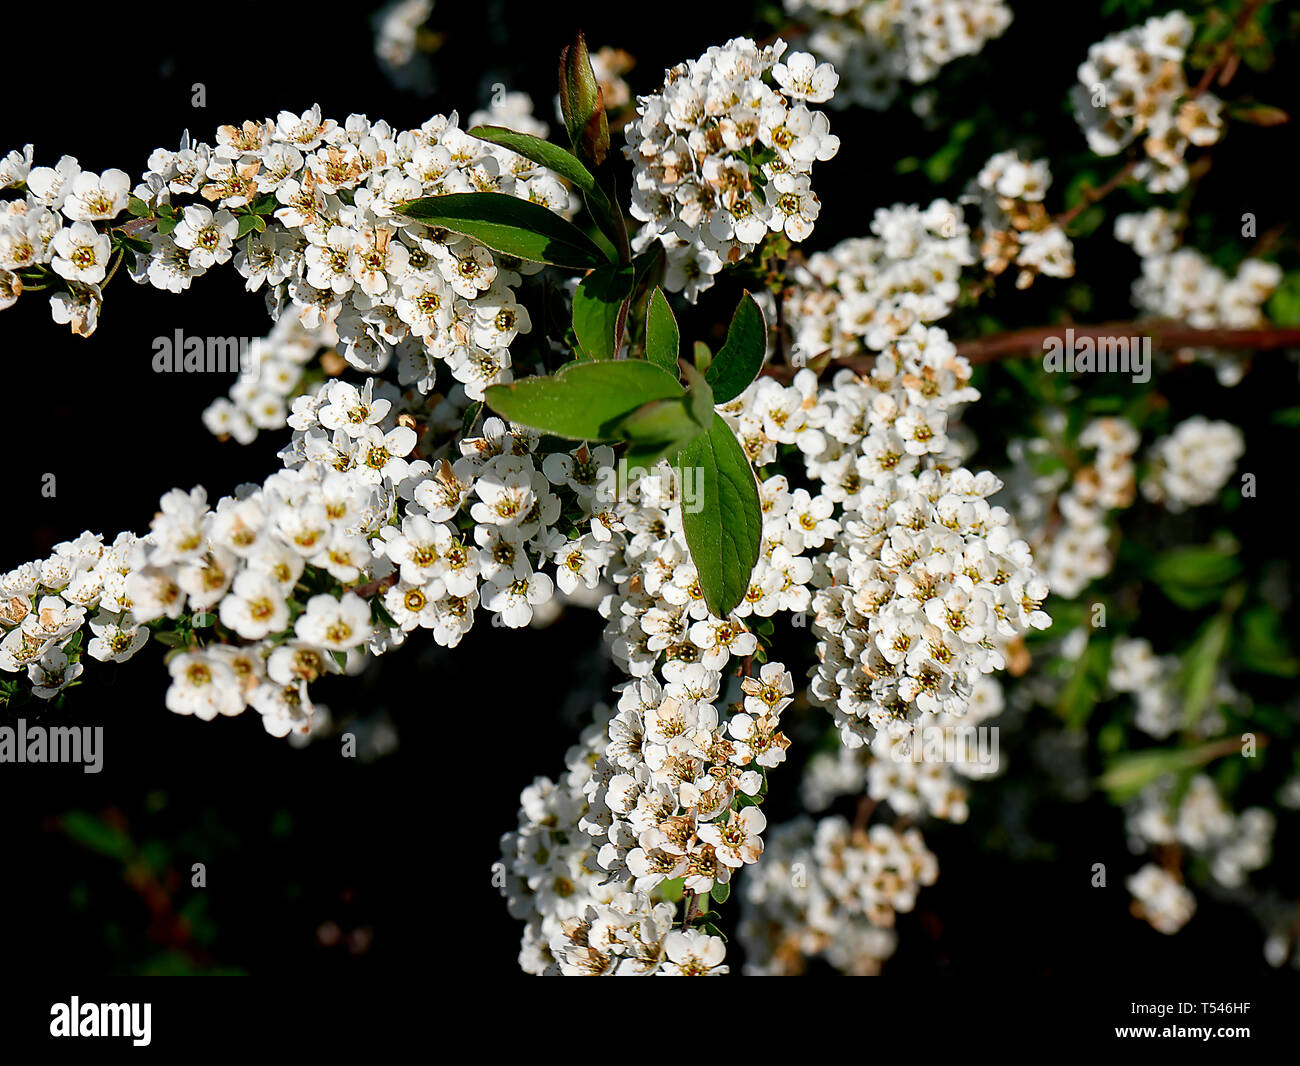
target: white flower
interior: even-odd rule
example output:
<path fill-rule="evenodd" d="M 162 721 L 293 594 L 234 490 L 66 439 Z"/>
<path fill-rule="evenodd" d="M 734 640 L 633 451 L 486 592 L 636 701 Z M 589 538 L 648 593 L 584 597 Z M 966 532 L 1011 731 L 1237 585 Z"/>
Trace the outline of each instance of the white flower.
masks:
<path fill-rule="evenodd" d="M 103 281 L 107 273 L 111 252 L 111 243 L 107 234 L 99 234 L 88 222 L 78 221 L 57 233 L 50 244 L 53 255 L 51 262 L 52 269 L 63 278 L 89 284 L 97 284 Z"/>
<path fill-rule="evenodd" d="M 346 651 L 368 641 L 371 635 L 369 604 L 354 594 L 345 592 L 341 600 L 329 594 L 319 594 L 308 600 L 305 612 L 295 622 L 295 632 L 301 641 L 333 651 Z"/>

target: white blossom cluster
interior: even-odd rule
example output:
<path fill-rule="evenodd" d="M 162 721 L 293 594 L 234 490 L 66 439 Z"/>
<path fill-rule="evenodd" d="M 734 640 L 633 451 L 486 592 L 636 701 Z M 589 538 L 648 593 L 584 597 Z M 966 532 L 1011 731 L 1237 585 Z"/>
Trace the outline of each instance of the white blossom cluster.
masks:
<path fill-rule="evenodd" d="M 962 202 L 977 204 L 982 215 L 977 234 L 979 251 L 986 269 L 997 276 L 1013 264 L 1020 268 L 1016 281 L 1017 288 L 1028 288 L 1038 275 L 1067 279 L 1075 274 L 1073 245 L 1062 227 L 1054 222 L 1044 207 L 1043 201 L 1052 179 L 1047 160 L 1024 161 L 1014 150 L 993 155 L 963 193 Z"/>
<path fill-rule="evenodd" d="M 900 831 L 882 823 L 860 830 L 838 816 L 815 822 L 806 816 L 772 828 L 767 853 L 745 880 L 738 934 L 746 954 L 746 975 L 794 975 L 804 971 L 808 959 L 820 956 L 837 969 L 855 976 L 875 975 L 896 949 L 895 914 L 912 910 L 919 887 L 935 883 L 938 873 L 937 859 L 926 848 L 919 829 Z"/>
<path fill-rule="evenodd" d="M 131 658 L 146 642 L 150 633 L 124 617 L 130 606 L 125 584 L 137 538 L 125 532 L 107 546 L 101 536 L 86 532 L 73 541 L 57 543 L 48 557 L 28 563 L 0 576 L 0 672 L 25 672 L 38 699 L 51 699 L 85 672 L 80 653 L 100 661 L 119 662 Z M 93 635 L 82 650 L 81 643 L 87 621 Z"/>
<path fill-rule="evenodd" d="M 1196 249 L 1179 246 L 1179 234 L 1186 220 L 1180 214 L 1156 207 L 1144 212 L 1121 215 L 1115 221 L 1116 238 L 1131 245 L 1142 258 L 1142 275 L 1133 283 L 1132 296 L 1134 306 L 1145 315 L 1176 321 L 1198 329 L 1224 328 L 1243 329 L 1263 327 L 1267 322 L 1263 307 L 1282 282 L 1282 270 L 1277 264 L 1247 257 L 1231 278 Z M 1184 355 L 1211 363 L 1221 384 L 1229 386 L 1239 383 L 1245 370 L 1242 358 L 1231 353 L 1212 349 L 1194 349 Z"/>
<path fill-rule="evenodd" d="M 232 438 L 240 444 L 252 443 L 261 432 L 285 428 L 288 417 L 290 398 L 301 389 L 307 364 L 325 348 L 332 349 L 338 341 L 332 323 L 325 323 L 313 330 L 306 329 L 296 317 L 282 316 L 265 338 L 256 338 L 248 345 L 246 364 L 227 396 L 215 399 L 203 413 L 204 424 L 215 436 Z"/>
<path fill-rule="evenodd" d="M 588 807 L 584 792 L 594 764 L 608 744 L 609 708 L 597 704 L 594 721 L 566 755 L 566 773 L 558 783 L 541 776 L 522 792 L 517 830 L 502 835 L 501 889 L 512 917 L 525 922 L 519 957 L 520 968 L 528 974 L 571 974 L 640 973 L 663 956 L 663 943 L 676 911 L 670 903 L 653 903 L 647 894 L 628 893 L 618 882 L 604 883 L 595 861 L 596 849 L 577 825 Z M 625 920 L 634 914 L 640 921 Z"/>
<path fill-rule="evenodd" d="M 1134 721 L 1136 727 L 1155 739 L 1165 739 L 1183 727 L 1183 701 L 1179 683 L 1182 662 L 1176 655 L 1157 656 L 1146 638 L 1119 637 L 1112 643 L 1108 671 L 1108 685 L 1117 692 L 1131 694 L 1136 702 L 1137 711 Z M 1220 676 L 1213 691 L 1213 702 L 1192 727 L 1201 736 L 1216 736 L 1226 723 L 1216 707 L 1232 702 L 1239 696 L 1224 676 Z"/>
<path fill-rule="evenodd" d="M 1079 435 L 1078 442 L 1082 449 L 1095 451 L 1092 462 L 1075 471 L 1070 485 L 1057 499 L 1060 523 L 1044 531 L 1044 541 L 1035 545 L 1035 550 L 1045 555 L 1046 578 L 1052 591 L 1067 598 L 1075 597 L 1094 580 L 1109 573 L 1114 562 L 1108 518 L 1109 512 L 1130 506 L 1135 498 L 1136 484 L 1133 457 L 1141 438 L 1131 422 L 1119 417 L 1104 417 L 1092 420 Z"/>
<path fill-rule="evenodd" d="M 1205 146 L 1218 142 L 1223 130 L 1222 101 L 1210 93 L 1190 91 L 1182 66 L 1194 29 L 1190 18 L 1179 10 L 1111 35 L 1089 47 L 1087 59 L 1078 67 L 1078 82 L 1072 92 L 1076 116 L 1092 151 L 1101 156 L 1114 156 L 1139 139 L 1144 155 L 1134 174 L 1152 192 L 1176 192 L 1186 185 L 1188 177 L 1185 155 L 1188 145 Z"/>
<path fill-rule="evenodd" d="M 456 115 L 435 117 L 407 132 L 353 114 L 341 125 L 312 108 L 300 114 L 284 111 L 276 118 L 219 128 L 214 146 L 184 138 L 178 151 L 156 150 L 134 191 L 124 171 L 82 172 L 76 160 L 65 155 L 56 168 L 30 167 L 30 150 L 0 187 L 24 187 L 26 197 L 4 203 L 0 242 L 0 308 L 15 301 L 23 283 L 14 270 L 47 263 L 69 286 L 51 299 L 54 317 L 86 335 L 94 330 L 112 253 L 105 223 L 118 225 L 132 195 L 156 212 L 161 206 L 178 212 L 172 232 L 159 220 L 134 233 L 151 245 L 130 270 L 135 280 L 178 293 L 213 266 L 232 261 L 250 291 L 264 290 L 273 319 L 291 306 L 304 328 L 333 325 L 345 358 L 358 369 L 378 374 L 397 356 L 400 382 L 431 392 L 437 363 L 444 362 L 474 400 L 488 384 L 511 380 L 509 345 L 532 326 L 512 290 L 539 265 L 506 260 L 471 240 L 425 226 L 397 212 L 402 203 L 419 197 L 457 192 L 490 191 L 514 195 L 565 213 L 576 207 L 576 198 L 547 170 L 522 157 L 461 132 Z M 275 210 L 262 229 L 239 236 L 241 215 L 270 196 Z"/>
<path fill-rule="evenodd" d="M 778 730 L 780 712 L 789 704 L 794 682 L 779 664 L 769 663 L 741 684 L 745 708 L 722 719 L 713 701 L 719 697 L 721 673 L 673 660 L 664 667 L 666 684 L 647 676 L 624 683 L 616 712 L 598 706 L 596 720 L 566 757 L 567 773 L 558 785 L 540 777 L 522 793 L 518 829 L 502 836 L 503 890 L 511 915 L 525 922 L 519 963 L 526 973 L 577 975 L 715 975 L 727 973 L 723 940 L 690 928 L 674 929 L 677 906 L 651 895 L 665 880 L 680 878 L 686 891 L 703 894 L 761 856 L 766 819 L 756 805 L 733 806 L 733 799 L 759 794 L 765 769 L 781 764 L 788 743 Z"/>
<path fill-rule="evenodd" d="M 1195 896 L 1174 873 L 1152 863 L 1146 863 L 1124 883 L 1134 898 L 1131 907 L 1133 915 L 1146 921 L 1159 932 L 1170 935 L 1178 932 L 1194 915 L 1196 907 Z"/>
<path fill-rule="evenodd" d="M 596 763 L 585 789 L 590 809 L 578 824 L 599 846 L 597 861 L 609 880 L 632 881 L 635 891 L 650 891 L 666 880 L 682 878 L 685 890 L 703 894 L 730 881 L 733 872 L 756 861 L 762 852 L 766 818 L 757 805 L 731 807 L 738 797 L 756 797 L 764 783 L 764 771 L 783 763 L 789 742 L 780 731 L 780 714 L 791 702 L 794 681 L 779 663 L 765 663 L 758 677 L 745 678 L 743 710 L 724 717 L 719 713 L 721 674 L 700 664 L 671 660 L 663 666 L 665 685 L 650 675 L 623 685 L 616 715 L 609 725 L 610 743 Z"/>
<path fill-rule="evenodd" d="M 1212 502 L 1231 477 L 1245 449 L 1244 435 L 1238 427 L 1228 422 L 1194 416 L 1179 423 L 1170 434 L 1160 438 L 1151 446 L 1147 454 L 1147 469 L 1140 485 L 1143 496 L 1175 513 Z"/>
<path fill-rule="evenodd" d="M 940 69 L 953 60 L 978 53 L 988 40 L 1001 36 L 1012 20 L 1012 11 L 1004 0 L 784 0 L 786 12 L 809 29 L 797 42 L 821 58 L 833 62 L 844 78 L 842 86 L 832 105 L 838 107 L 857 105 L 882 110 L 893 101 L 902 82 L 923 83 L 933 79 Z"/>
<path fill-rule="evenodd" d="M 808 238 L 821 208 L 809 177 L 814 163 L 832 159 L 840 147 L 824 113 L 807 106 L 829 100 L 839 79 L 832 68 L 806 53 L 785 54 L 785 41 L 762 48 L 747 38 L 736 38 L 666 72 L 665 84 L 659 92 L 638 98 L 635 117 L 625 126 L 626 153 L 634 165 L 631 213 L 642 225 L 632 241 L 636 252 L 659 240 L 667 254 L 664 286 L 694 302 L 722 269 L 751 253 L 769 233 L 783 234 L 793 242 Z"/>
<path fill-rule="evenodd" d="M 975 262 L 968 229 L 957 206 L 939 198 L 926 207 L 901 204 L 877 210 L 870 225 L 872 236 L 842 241 L 829 251 L 814 253 L 790 271 L 784 310 L 797 356 L 805 363 L 822 356 L 842 358 L 858 354 L 862 345 L 880 351 L 918 323 L 929 325 L 949 315 L 958 300 L 961 268 Z"/>
<path fill-rule="evenodd" d="M 488 418 L 479 437 L 462 440 L 460 459 L 409 460 L 419 435 L 397 419 L 398 390 L 388 384 L 356 386 L 336 379 L 294 401 L 293 442 L 280 454 L 287 468 L 210 506 L 204 489 L 168 492 L 146 538 L 122 534 L 109 551 L 91 534 L 1 578 L 4 607 L 1 670 L 27 670 L 36 695 L 49 699 L 75 680 L 83 666 L 67 652 L 88 611 L 97 609 L 88 655 L 111 660 L 134 654 L 149 636 L 142 624 L 189 614 L 219 621 L 228 636 L 193 643 L 170 660 L 169 709 L 209 719 L 255 707 L 274 735 L 309 729 L 312 706 L 306 683 L 341 666 L 338 656 L 389 651 L 419 627 L 431 630 L 436 643 L 454 647 L 471 627 L 480 602 L 504 627 L 525 627 L 555 593 L 595 588 L 610 553 L 608 529 L 591 514 L 597 496 L 584 479 L 613 456 L 585 449 L 534 457 L 537 436 Z M 599 533 L 562 534 L 556 527 L 564 507 Z M 371 622 L 377 607 L 349 590 L 368 582 L 391 622 Z M 341 597 L 301 583 L 307 579 L 342 588 Z M 540 568 L 554 563 L 555 578 Z"/>
<path fill-rule="evenodd" d="M 823 811 L 839 796 L 866 794 L 870 799 L 887 804 L 899 817 L 929 816 L 959 824 L 965 821 L 969 812 L 967 791 L 960 779 L 986 777 L 992 769 L 966 757 L 970 753 L 960 732 L 1002 712 L 1003 700 L 1000 684 L 990 677 L 982 677 L 974 684 L 968 712 L 960 718 L 945 714 L 923 714 L 916 724 L 920 731 L 941 731 L 945 755 L 952 754 L 940 761 L 923 757 L 920 744 L 905 752 L 903 739 L 878 732 L 869 745 L 853 749 L 840 745 L 834 753 L 818 753 L 809 760 L 800 785 L 804 806 L 811 811 Z"/>
<path fill-rule="evenodd" d="M 837 373 L 828 387 L 815 394 L 801 375 L 787 391 L 764 381 L 750 388 L 773 397 L 759 400 L 765 415 L 762 427 L 741 421 L 739 434 L 756 462 L 766 462 L 764 439 L 799 445 L 810 477 L 822 482 L 821 497 L 839 508 L 839 533 L 814 560 L 813 630 L 818 639 L 818 663 L 809 698 L 832 711 L 845 743 L 854 747 L 867 743 L 875 730 L 906 738 L 923 713 L 964 714 L 978 679 L 1005 665 L 1000 645 L 1050 621 L 1040 607 L 1048 588 L 1033 568 L 1027 544 L 1017 536 L 1006 511 L 986 502 L 1002 485 L 990 472 L 974 473 L 956 465 L 947 427 L 950 410 L 979 396 L 969 385 L 970 368 L 941 329 L 916 326 L 879 356 L 870 374 L 861 378 L 846 369 Z"/>
<path fill-rule="evenodd" d="M 1202 773 L 1191 779 L 1177 807 L 1172 804 L 1174 784 L 1172 777 L 1163 777 L 1144 788 L 1127 812 L 1126 824 L 1133 852 L 1145 851 L 1154 845 L 1180 845 L 1207 859 L 1212 877 L 1226 888 L 1237 888 L 1243 885 L 1249 872 L 1264 867 L 1271 857 L 1271 844 L 1277 818 L 1266 808 L 1252 806 L 1235 815 L 1224 803 L 1212 779 Z"/>

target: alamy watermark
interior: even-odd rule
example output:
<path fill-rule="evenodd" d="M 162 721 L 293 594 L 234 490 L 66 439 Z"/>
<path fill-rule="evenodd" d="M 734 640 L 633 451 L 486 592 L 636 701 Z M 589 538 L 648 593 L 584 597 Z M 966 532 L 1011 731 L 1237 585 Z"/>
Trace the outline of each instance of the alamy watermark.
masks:
<path fill-rule="evenodd" d="M 595 491 L 596 499 L 604 505 L 611 505 L 618 500 L 638 501 L 640 490 L 639 483 L 641 478 L 653 474 L 654 470 L 639 466 L 628 466 L 626 460 L 621 457 L 616 465 L 601 467 L 597 476 Z M 705 503 L 705 472 L 703 467 L 679 466 L 674 468 L 677 475 L 679 501 L 684 513 L 697 514 L 703 510 Z"/>
<path fill-rule="evenodd" d="M 256 380 L 261 365 L 252 350 L 253 338 L 243 337 L 186 336 L 178 327 L 171 336 L 159 336 L 154 339 L 152 367 L 156 373 L 222 373 L 237 374 L 241 380 L 250 381 Z"/>
<path fill-rule="evenodd" d="M 929 763 L 961 763 L 976 767 L 986 774 L 996 773 L 999 765 L 999 728 L 995 726 L 958 725 L 954 726 L 927 726 L 918 728 L 914 731 L 910 748 L 904 751 L 901 745 L 891 748 L 891 758 L 896 762 Z"/>
<path fill-rule="evenodd" d="M 1151 379 L 1151 337 L 1095 337 L 1086 334 L 1076 338 L 1073 328 L 1067 328 L 1064 338 L 1057 335 L 1044 340 L 1043 369 L 1048 372 L 1085 373 L 1130 373 L 1134 383 L 1145 383 Z"/>
<path fill-rule="evenodd" d="M 19 718 L 15 726 L 0 726 L 0 763 L 82 763 L 84 773 L 98 773 L 103 767 L 103 727 L 29 726 L 24 718 Z"/>

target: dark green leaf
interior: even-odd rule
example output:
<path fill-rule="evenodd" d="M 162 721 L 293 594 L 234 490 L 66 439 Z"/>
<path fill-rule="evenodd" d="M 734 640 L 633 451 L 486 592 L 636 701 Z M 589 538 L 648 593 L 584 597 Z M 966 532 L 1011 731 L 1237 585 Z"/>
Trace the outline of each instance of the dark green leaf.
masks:
<path fill-rule="evenodd" d="M 572 152 L 540 138 L 494 125 L 480 125 L 468 130 L 470 135 L 508 149 L 553 171 L 572 183 L 584 193 L 595 193 L 603 198 L 604 194 L 599 189 L 592 174 Z"/>
<path fill-rule="evenodd" d="M 677 374 L 680 346 L 680 335 L 677 323 L 667 299 L 661 290 L 656 287 L 649 302 L 647 313 L 645 353 L 648 360 L 673 374 Z"/>
<path fill-rule="evenodd" d="M 725 404 L 741 393 L 754 379 L 763 365 L 766 351 L 766 328 L 762 311 L 752 296 L 747 291 L 742 297 L 729 326 L 725 342 L 708 368 L 706 377 L 714 392 L 716 404 Z"/>
<path fill-rule="evenodd" d="M 619 347 L 627 300 L 631 292 L 633 280 L 633 267 L 607 264 L 593 271 L 584 278 L 574 295 L 573 308 L 573 326 L 580 346 L 588 357 L 599 360 L 613 359 Z"/>
<path fill-rule="evenodd" d="M 715 414 L 712 428 L 681 451 L 677 463 L 682 484 L 691 488 L 695 500 L 683 501 L 682 514 L 683 529 L 709 610 L 716 616 L 725 618 L 743 598 L 759 554 L 762 536 L 762 515 L 754 472 L 737 438 L 720 415 Z"/>
<path fill-rule="evenodd" d="M 545 207 L 516 197 L 498 193 L 461 193 L 413 200 L 399 206 L 401 212 L 431 227 L 446 229 L 469 237 L 495 251 L 525 260 L 581 269 L 601 266 L 608 260 L 596 244 L 576 227 Z"/>

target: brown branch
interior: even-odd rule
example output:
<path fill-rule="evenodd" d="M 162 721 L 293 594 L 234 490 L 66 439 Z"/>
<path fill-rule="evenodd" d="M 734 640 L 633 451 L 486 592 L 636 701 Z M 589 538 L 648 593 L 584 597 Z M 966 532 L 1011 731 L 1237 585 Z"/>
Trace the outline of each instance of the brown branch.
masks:
<path fill-rule="evenodd" d="M 958 354 L 975 364 L 1042 351 L 1046 342 L 1054 338 L 1064 339 L 1070 329 L 1075 340 L 1083 339 L 1150 337 L 1153 349 L 1168 350 L 1192 347 L 1228 348 L 1262 350 L 1300 346 L 1300 328 L 1266 328 L 1244 329 L 1218 328 L 1194 329 L 1177 322 L 1154 320 L 1117 322 L 1094 325 L 1041 327 L 998 334 L 961 342 L 957 346 Z"/>
<path fill-rule="evenodd" d="M 1085 210 L 1105 197 L 1130 179 L 1138 164 L 1137 159 L 1130 159 L 1121 170 L 1117 172 L 1101 186 L 1095 190 L 1085 185 L 1081 192 L 1081 199 L 1074 207 L 1057 216 L 1054 221 L 1063 229 Z"/>
<path fill-rule="evenodd" d="M 1154 350 L 1173 350 L 1199 347 L 1255 350 L 1260 351 L 1300 346 L 1300 328 L 1273 328 L 1238 329 L 1224 328 L 1195 329 L 1167 320 L 1152 319 L 1088 325 L 1065 324 L 1047 327 L 1038 327 L 989 335 L 956 343 L 957 354 L 976 364 L 1043 353 L 1045 343 L 1053 338 L 1066 339 L 1066 331 L 1071 330 L 1075 341 L 1085 338 L 1093 339 L 1149 337 Z M 877 355 L 871 353 L 828 361 L 823 369 L 849 369 L 860 374 L 868 373 L 874 367 Z M 768 364 L 762 371 L 764 375 L 787 381 L 793 377 L 795 368 Z"/>
<path fill-rule="evenodd" d="M 379 592 L 385 591 L 397 583 L 401 573 L 396 571 L 382 579 L 377 579 L 362 585 L 356 586 L 347 590 L 357 595 L 363 599 L 367 599 Z"/>
<path fill-rule="evenodd" d="M 1247 0 L 1239 13 L 1232 30 L 1220 45 L 1217 56 L 1206 70 L 1198 83 L 1188 95 L 1188 99 L 1195 99 L 1207 91 L 1216 77 L 1221 75 L 1219 83 L 1221 87 L 1227 85 L 1237 68 L 1237 39 L 1253 19 L 1258 10 L 1272 0 Z"/>

